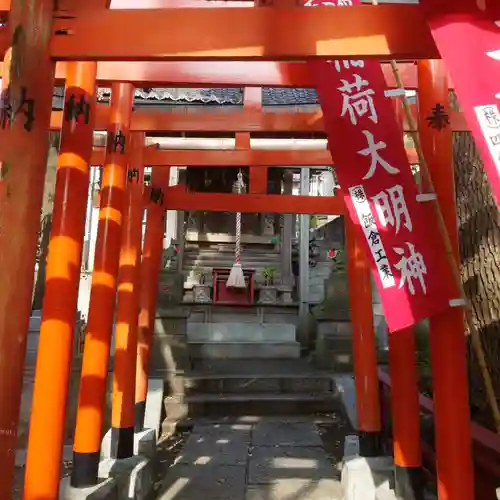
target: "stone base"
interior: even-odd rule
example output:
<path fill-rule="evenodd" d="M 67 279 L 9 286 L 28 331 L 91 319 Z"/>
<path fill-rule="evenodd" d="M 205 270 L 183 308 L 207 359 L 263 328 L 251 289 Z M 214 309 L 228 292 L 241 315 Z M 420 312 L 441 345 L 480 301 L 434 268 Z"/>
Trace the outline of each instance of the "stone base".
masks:
<path fill-rule="evenodd" d="M 159 284 L 157 302 L 157 308 L 168 308 L 177 305 L 182 301 L 184 280 L 182 275 L 175 270 L 171 269 L 159 273 Z"/>
<path fill-rule="evenodd" d="M 134 455 L 139 455 L 148 458 L 153 459 L 156 453 L 156 429 L 146 429 L 142 431 L 134 434 Z M 101 460 L 103 460 L 111 458 L 111 428 L 105 435 L 102 441 L 101 448 Z"/>
<path fill-rule="evenodd" d="M 165 388 L 164 379 L 149 379 L 144 422 L 144 427 L 147 429 L 153 429 L 156 433 L 156 438 L 158 441 L 161 431 L 162 419 L 164 408 Z"/>
<path fill-rule="evenodd" d="M 294 341 L 274 342 L 270 341 L 254 342 L 189 342 L 189 354 L 191 359 L 195 361 L 201 359 L 296 359 L 300 358 L 300 344 Z"/>
<path fill-rule="evenodd" d="M 398 500 L 398 498 L 393 490 L 389 490 L 379 489 L 378 491 L 377 489 L 375 500 Z"/>
<path fill-rule="evenodd" d="M 99 478 L 104 479 L 112 478 L 116 481 L 117 495 L 117 499 L 138 500 L 146 500 L 151 494 L 153 490 L 155 481 L 153 461 L 142 457 L 131 457 L 133 458 L 123 460 L 105 459 L 99 465 Z"/>
<path fill-rule="evenodd" d="M 194 303 L 212 303 L 211 294 L 211 285 L 194 285 L 193 288 Z"/>
<path fill-rule="evenodd" d="M 340 396 L 345 413 L 346 414 L 353 429 L 358 430 L 357 410 L 356 403 L 356 391 L 354 377 L 353 375 L 345 374 L 333 376 L 336 387 L 336 391 Z M 358 451 L 359 449 L 359 440 L 357 436 L 355 436 L 358 443 Z M 359 455 L 359 451 L 355 453 Z"/>
<path fill-rule="evenodd" d="M 344 463 L 341 476 L 341 482 L 344 492 L 344 500 L 360 500 L 375 499 L 378 492 L 383 490 L 390 492 L 394 485 L 394 466 L 392 458 L 383 456 L 379 457 L 360 457 L 357 453 L 357 448 L 359 451 L 359 442 L 356 444 L 357 436 L 346 436 L 344 450 L 345 454 L 344 459 Z"/>
<path fill-rule="evenodd" d="M 188 369 L 190 365 L 187 349 L 187 341 L 186 332 L 188 311 L 181 308 L 173 309 L 159 310 L 156 315 L 154 327 L 153 345 L 151 350 L 150 375 L 162 375 L 167 372 L 173 373 Z"/>
<path fill-rule="evenodd" d="M 259 295 L 259 300 L 258 302 L 262 304 L 276 304 L 277 302 L 277 298 L 278 288 L 273 286 L 265 286 L 260 288 Z"/>
<path fill-rule="evenodd" d="M 329 321 L 327 322 L 318 322 L 318 330 L 316 339 L 315 354 L 315 361 L 318 368 L 323 369 L 334 370 L 337 372 L 351 372 L 353 368 L 353 358 L 352 343 L 351 326 L 350 322 L 343 322 Z"/>
<path fill-rule="evenodd" d="M 291 342 L 295 341 L 295 325 L 284 323 L 274 323 L 264 324 L 246 323 L 241 321 L 239 322 L 196 323 L 188 323 L 187 330 L 187 337 L 189 342 L 243 342 L 247 341 L 260 342 L 270 341 L 277 342 Z"/>
<path fill-rule="evenodd" d="M 59 496 L 59 500 L 119 500 L 118 493 L 117 483 L 114 478 L 109 478 L 98 483 L 98 485 L 86 488 L 72 488 L 70 484 L 71 477 L 64 477 L 60 483 Z"/>

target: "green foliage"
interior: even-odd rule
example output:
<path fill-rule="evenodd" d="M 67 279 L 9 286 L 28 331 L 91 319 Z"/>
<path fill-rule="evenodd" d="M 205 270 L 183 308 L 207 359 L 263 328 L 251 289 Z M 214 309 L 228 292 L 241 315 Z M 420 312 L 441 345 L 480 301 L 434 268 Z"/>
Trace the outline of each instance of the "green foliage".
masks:
<path fill-rule="evenodd" d="M 263 270 L 263 275 L 266 285 L 272 285 L 274 282 L 275 277 L 276 273 L 276 269 L 273 267 L 265 267 Z"/>

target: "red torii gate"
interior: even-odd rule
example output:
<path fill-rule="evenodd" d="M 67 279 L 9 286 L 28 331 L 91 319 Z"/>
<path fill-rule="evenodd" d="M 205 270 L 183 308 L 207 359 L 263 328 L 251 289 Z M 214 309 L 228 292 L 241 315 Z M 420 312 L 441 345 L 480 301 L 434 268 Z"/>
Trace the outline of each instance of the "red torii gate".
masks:
<path fill-rule="evenodd" d="M 0 47 L 5 49 L 14 41 L 10 89 L 13 96 L 25 95 L 37 102 L 37 116 L 28 131 L 23 120 L 13 120 L 11 127 L 1 132 L 3 175 L 0 212 L 0 274 L 4 283 L 0 290 L 0 395 L 2 402 L 0 448 L 0 497 L 9 497 L 21 388 L 25 336 L 29 315 L 39 210 L 42 194 L 47 132 L 50 128 L 54 59 L 72 61 L 66 68 L 66 88 L 92 103 L 92 118 L 98 69 L 95 60 L 196 60 L 307 59 L 312 57 L 423 59 L 440 57 L 417 5 L 396 5 L 335 10 L 320 7 L 315 9 L 219 9 L 216 15 L 208 9 L 176 9 L 135 12 L 106 11 L 107 1 L 91 0 L 81 11 L 75 1 L 61 2 L 60 8 L 73 11 L 77 18 L 53 21 L 52 1 L 34 0 L 35 9 L 28 8 L 21 0 L 0 3 L 0 10 L 9 11 L 8 26 L 0 29 Z M 77 119 L 63 124 L 43 321 L 40 342 L 27 472 L 25 499 L 56 498 L 54 478 L 58 478 L 60 447 L 58 437 L 64 418 L 67 380 L 83 228 L 77 223 L 84 208 L 94 124 Z M 95 277 L 91 310 L 95 310 L 87 353 L 75 444 L 75 476 L 81 485 L 93 477 L 96 460 L 94 445 L 101 439 L 88 411 L 99 411 L 107 362 L 107 328 L 112 314 L 122 225 L 129 229 L 130 218 L 123 222 L 123 201 L 127 176 L 127 157 L 112 149 L 106 155 Z M 440 500 L 472 499 L 472 473 L 468 424 L 464 337 L 461 311 L 452 311 L 431 323 Z M 357 379 L 368 381 L 368 388 L 358 384 L 358 408 L 361 432 L 369 434 L 380 433 L 373 340 L 366 259 L 355 240 L 349 237 L 351 290 Z M 403 408 L 394 407 L 396 450 L 396 464 L 410 473 L 420 467 L 419 449 L 415 449 L 418 414 L 411 333 L 391 336 L 391 369 L 401 376 L 399 386 L 394 386 L 394 395 Z M 436 136 L 432 130 L 421 126 L 423 143 L 436 191 L 456 251 L 457 247 L 451 154 L 451 130 Z M 419 67 L 421 102 L 447 102 L 448 80 L 440 62 L 420 62 Z M 131 122 L 132 83 L 114 84 L 108 131 L 128 133 Z M 146 272 L 149 298 L 144 310 L 151 315 L 154 265 Z M 53 445 L 46 441 L 48 423 L 55 432 Z M 123 41 L 132 32 L 137 34 L 134 47 Z M 197 36 L 190 38 L 180 26 L 194 30 Z M 51 399 L 45 396 L 46 384 L 52 383 Z M 128 433 L 130 421 L 118 425 Z M 147 320 L 142 343 L 147 344 Z M 144 81 L 155 82 L 157 77 L 146 76 Z M 111 28 L 117 35 L 109 39 Z M 155 221 L 157 232 L 161 214 Z M 220 31 L 221 23 L 230 29 Z M 109 234 L 106 244 L 102 235 Z"/>

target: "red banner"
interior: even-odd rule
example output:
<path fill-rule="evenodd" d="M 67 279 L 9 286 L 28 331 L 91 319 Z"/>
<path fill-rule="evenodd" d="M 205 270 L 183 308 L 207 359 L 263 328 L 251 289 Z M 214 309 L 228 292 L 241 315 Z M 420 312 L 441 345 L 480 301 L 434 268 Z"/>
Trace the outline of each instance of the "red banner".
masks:
<path fill-rule="evenodd" d="M 445 247 L 430 204 L 418 200 L 418 192 L 405 151 L 402 131 L 396 119 L 391 99 L 385 95 L 386 85 L 380 63 L 376 61 L 350 60 L 333 61 L 310 61 L 309 66 L 314 78 L 322 107 L 329 146 L 339 183 L 343 190 L 349 215 L 355 222 L 360 236 L 365 243 L 381 298 L 389 330 L 394 331 L 410 326 L 423 319 L 446 309 L 458 293 L 446 255 Z M 335 0 L 338 6 L 353 5 L 352 0 Z M 336 5 L 331 0 L 323 5 Z"/>
<path fill-rule="evenodd" d="M 429 0 L 421 0 L 421 4 L 427 18 L 432 34 L 450 75 L 460 104 L 477 145 L 492 187 L 492 191 L 498 206 L 500 206 L 500 33 L 500 12 L 496 24 L 493 12 L 482 12 L 473 1 L 455 0 L 451 1 Z"/>

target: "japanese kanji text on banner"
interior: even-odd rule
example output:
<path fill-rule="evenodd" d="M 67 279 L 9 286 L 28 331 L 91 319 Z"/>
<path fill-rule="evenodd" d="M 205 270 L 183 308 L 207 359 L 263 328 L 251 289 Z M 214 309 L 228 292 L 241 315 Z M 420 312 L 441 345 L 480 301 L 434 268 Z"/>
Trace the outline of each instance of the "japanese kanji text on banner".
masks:
<path fill-rule="evenodd" d="M 338 181 L 343 190 L 349 215 L 355 222 L 370 257 L 373 272 L 380 294 L 389 330 L 396 331 L 414 324 L 449 307 L 450 300 L 458 298 L 459 294 L 447 257 L 444 243 L 431 207 L 417 200 L 417 189 L 405 151 L 402 132 L 396 120 L 391 100 L 385 96 L 386 85 L 380 63 L 376 61 L 344 60 L 340 61 L 312 61 L 308 63 L 317 88 L 324 116 L 325 127 L 329 138 L 329 148 L 335 163 Z M 344 6 L 354 4 L 351 0 L 338 0 L 322 4 Z"/>
<path fill-rule="evenodd" d="M 451 2 L 439 0 L 422 0 L 421 5 L 431 29 L 432 34 L 454 84 L 454 88 L 481 155 L 497 205 L 500 207 L 500 7 L 496 7 L 496 12 L 491 11 L 481 12 L 475 1 L 455 0 Z M 474 71 L 469 71 L 472 66 Z"/>

